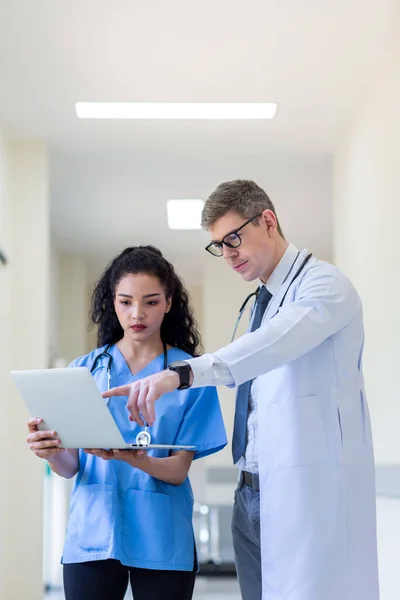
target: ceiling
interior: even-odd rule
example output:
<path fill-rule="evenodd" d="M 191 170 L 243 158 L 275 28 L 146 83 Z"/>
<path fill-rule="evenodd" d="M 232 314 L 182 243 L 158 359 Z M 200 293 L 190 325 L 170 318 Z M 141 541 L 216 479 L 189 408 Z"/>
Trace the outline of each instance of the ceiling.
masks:
<path fill-rule="evenodd" d="M 53 237 L 61 248 L 103 261 L 126 244 L 149 241 L 157 243 L 186 269 L 190 260 L 191 272 L 207 236 L 204 232 L 167 232 L 164 202 L 172 197 L 206 197 L 215 185 L 227 178 L 252 177 L 284 198 L 282 208 L 289 221 L 289 229 L 304 245 L 321 245 L 329 227 L 329 195 L 321 200 L 321 232 L 311 218 L 304 230 L 299 228 L 296 194 L 286 190 L 287 169 L 330 170 L 325 160 L 391 50 L 394 29 L 394 0 L 371 0 L 368 6 L 362 0 L 246 0 L 205 0 L 195 3 L 185 0 L 158 0 L 142 2 L 135 0 L 0 0 L 0 125 L 9 136 L 45 139 L 50 149 Z M 268 122 L 143 121 L 81 121 L 75 116 L 75 101 L 103 101 L 178 102 L 278 102 L 277 118 Z M 311 202 L 306 215 L 316 207 Z"/>

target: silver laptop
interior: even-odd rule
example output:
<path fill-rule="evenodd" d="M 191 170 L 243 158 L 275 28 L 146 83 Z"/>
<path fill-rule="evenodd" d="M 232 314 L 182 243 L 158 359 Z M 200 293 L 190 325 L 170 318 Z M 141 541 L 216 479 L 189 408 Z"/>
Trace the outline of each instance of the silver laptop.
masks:
<path fill-rule="evenodd" d="M 141 448 L 154 449 L 189 450 L 195 450 L 195 446 L 181 446 L 154 444 L 147 445 L 127 444 L 123 438 L 116 424 L 89 371 L 86 367 L 34 370 L 12 371 L 11 376 L 29 412 L 31 417 L 41 417 L 43 421 L 38 428 L 45 430 L 55 430 L 61 442 L 60 447 L 71 448 L 135 449 Z"/>

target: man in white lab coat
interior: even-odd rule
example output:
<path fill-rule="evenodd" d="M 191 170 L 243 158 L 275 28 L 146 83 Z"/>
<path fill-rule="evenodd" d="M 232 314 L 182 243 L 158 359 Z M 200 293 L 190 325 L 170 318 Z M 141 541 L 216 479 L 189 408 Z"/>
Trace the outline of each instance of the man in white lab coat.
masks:
<path fill-rule="evenodd" d="M 110 390 L 109 395 L 129 395 L 128 407 L 134 420 L 143 424 L 139 412 L 150 425 L 155 421 L 154 403 L 164 393 L 189 386 L 226 385 L 238 387 L 232 452 L 241 472 L 236 492 L 232 527 L 237 569 L 243 600 L 378 600 L 374 464 L 370 423 L 362 372 L 364 336 L 361 301 L 350 281 L 334 266 L 320 261 L 286 241 L 272 203 L 265 192 L 255 182 L 239 180 L 221 184 L 209 197 L 204 208 L 202 221 L 212 240 L 207 249 L 213 255 L 220 256 L 247 281 L 258 281 L 259 289 L 254 304 L 249 332 L 219 351 L 184 362 L 170 365 L 170 369 L 135 383 Z"/>

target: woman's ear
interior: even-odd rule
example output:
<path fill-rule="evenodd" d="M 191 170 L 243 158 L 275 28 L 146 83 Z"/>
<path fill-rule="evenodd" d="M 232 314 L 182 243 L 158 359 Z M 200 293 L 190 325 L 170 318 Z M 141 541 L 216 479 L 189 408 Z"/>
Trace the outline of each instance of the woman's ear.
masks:
<path fill-rule="evenodd" d="M 167 314 L 170 310 L 172 305 L 172 300 L 170 297 L 167 302 L 165 313 Z"/>

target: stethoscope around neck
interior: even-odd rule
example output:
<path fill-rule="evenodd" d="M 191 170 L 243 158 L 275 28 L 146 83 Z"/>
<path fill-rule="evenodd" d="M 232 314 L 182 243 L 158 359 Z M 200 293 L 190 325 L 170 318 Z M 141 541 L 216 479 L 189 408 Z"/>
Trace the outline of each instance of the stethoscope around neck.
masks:
<path fill-rule="evenodd" d="M 251 293 L 246 297 L 239 310 L 238 316 L 236 320 L 231 340 L 232 343 L 235 338 L 241 319 L 248 303 L 251 298 L 254 296 L 256 301 L 260 290 L 259 286 L 255 291 Z M 312 257 L 312 253 L 309 253 L 305 258 L 301 264 L 290 282 L 280 303 L 278 309 L 279 310 L 282 306 L 290 287 L 297 278 L 301 273 L 311 257 Z"/>
<path fill-rule="evenodd" d="M 109 351 L 114 344 L 111 343 L 107 345 L 103 352 L 97 355 L 89 372 L 93 373 L 97 367 L 99 363 L 103 359 L 107 361 L 107 390 L 110 390 L 111 374 L 111 370 L 113 363 L 113 358 Z M 138 433 L 136 437 L 136 445 L 141 446 L 148 446 L 151 442 L 151 436 L 148 430 L 149 427 L 146 423 L 144 430 Z M 168 365 L 168 359 L 167 346 L 163 341 L 163 370 L 166 370 Z M 110 399 L 106 399 L 107 405 Z"/>

